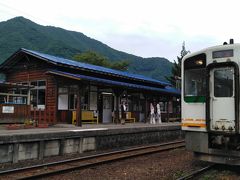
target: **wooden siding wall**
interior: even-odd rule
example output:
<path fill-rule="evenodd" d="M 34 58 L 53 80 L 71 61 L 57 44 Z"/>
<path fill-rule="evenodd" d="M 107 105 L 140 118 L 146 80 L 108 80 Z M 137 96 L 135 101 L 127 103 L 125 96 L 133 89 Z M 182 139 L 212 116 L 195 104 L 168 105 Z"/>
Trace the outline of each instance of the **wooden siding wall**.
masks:
<path fill-rule="evenodd" d="M 26 120 L 29 119 L 30 115 L 30 109 L 29 105 L 11 104 L 0 104 L 0 124 L 5 123 L 22 123 Z M 7 106 L 14 107 L 14 113 L 2 113 L 3 109 L 3 106 Z"/>
<path fill-rule="evenodd" d="M 41 117 L 46 117 L 45 121 L 50 124 L 56 124 L 57 120 L 56 118 L 57 96 L 57 85 L 53 77 L 46 74 L 45 75 L 46 70 L 34 69 L 36 70 L 29 70 L 13 72 L 7 74 L 7 81 L 12 82 L 23 82 L 41 80 L 45 80 L 46 82 L 46 89 L 45 94 L 46 92 L 45 99 L 45 111 L 47 110 L 47 112 L 34 112 L 38 114 L 44 113 L 43 114 Z M 49 115 L 50 116 L 46 115 L 47 114 L 51 114 L 51 116 Z M 33 115 L 34 113 L 32 112 L 31 114 Z M 39 122 L 41 118 L 40 117 Z"/>

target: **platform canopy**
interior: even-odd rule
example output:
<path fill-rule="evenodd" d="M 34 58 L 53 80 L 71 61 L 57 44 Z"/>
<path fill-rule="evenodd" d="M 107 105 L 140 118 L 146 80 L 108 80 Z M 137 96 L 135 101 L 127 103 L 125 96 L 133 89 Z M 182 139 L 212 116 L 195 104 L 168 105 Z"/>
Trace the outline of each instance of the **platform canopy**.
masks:
<path fill-rule="evenodd" d="M 155 91 L 163 93 L 172 93 L 177 95 L 179 94 L 180 96 L 180 92 L 174 88 L 168 86 L 163 89 L 161 88 L 153 87 L 142 85 L 131 83 L 117 81 L 101 78 L 89 76 L 79 74 L 75 74 L 61 71 L 53 70 L 51 70 L 47 72 L 47 73 L 64 77 L 77 80 L 84 80 L 92 82 L 103 83 L 108 85 L 121 87 L 132 88 L 140 89 L 142 90 Z"/>

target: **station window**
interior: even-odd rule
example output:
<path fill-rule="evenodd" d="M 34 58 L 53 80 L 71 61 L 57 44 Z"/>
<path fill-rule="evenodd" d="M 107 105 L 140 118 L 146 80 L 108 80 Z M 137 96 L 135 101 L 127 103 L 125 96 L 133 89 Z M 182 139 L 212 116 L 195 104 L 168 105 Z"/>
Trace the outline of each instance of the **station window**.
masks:
<path fill-rule="evenodd" d="M 0 103 L 6 104 L 4 103 L 17 104 L 27 104 L 27 98 L 28 90 L 23 88 L 11 88 L 13 89 L 8 89 L 2 90 L 0 91 L 5 93 L 3 94 L 1 94 L 0 97 Z"/>
<path fill-rule="evenodd" d="M 140 99 L 140 95 L 135 95 L 137 94 L 133 95 L 132 95 L 128 101 L 129 106 L 129 110 L 132 111 L 134 111 L 143 112 L 144 102 L 144 101 Z"/>
<path fill-rule="evenodd" d="M 27 97 L 13 97 L 12 100 L 14 104 L 27 104 Z"/>
<path fill-rule="evenodd" d="M 165 112 L 166 114 L 168 107 L 168 102 L 160 102 L 159 101 L 160 107 L 161 112 Z"/>
<path fill-rule="evenodd" d="M 70 94 L 69 97 L 69 109 L 73 109 L 73 110 L 77 109 L 77 95 L 75 94 Z"/>
<path fill-rule="evenodd" d="M 58 110 L 68 110 L 68 87 L 66 86 L 61 86 L 63 87 L 59 87 L 58 90 Z"/>
<path fill-rule="evenodd" d="M 87 90 L 81 98 L 81 107 L 83 110 L 87 110 L 88 109 L 89 99 L 89 93 Z"/>
<path fill-rule="evenodd" d="M 27 99 L 28 89 L 20 88 L 16 89 L 13 89 L 13 94 L 19 94 L 20 96 L 14 96 L 11 98 L 8 99 L 12 99 L 12 103 L 17 104 L 27 104 Z M 24 96 L 21 96 L 22 94 Z"/>
<path fill-rule="evenodd" d="M 33 108 L 44 109 L 45 109 L 45 96 L 46 92 L 45 94 L 46 88 L 46 82 L 42 80 L 38 81 L 33 81 L 29 83 L 35 87 L 31 89 L 30 94 L 30 98 L 31 104 Z"/>
<path fill-rule="evenodd" d="M 160 101 L 159 103 L 161 112 L 164 113 L 168 113 L 166 112 L 171 113 L 177 113 L 177 109 L 176 111 L 177 106 L 172 102 L 174 101 Z"/>
<path fill-rule="evenodd" d="M 72 85 L 68 86 L 63 86 L 58 88 L 58 109 L 61 110 L 76 110 L 77 108 L 77 99 L 78 95 L 77 95 L 79 90 L 77 85 Z M 90 107 L 88 106 L 89 102 L 89 92 L 87 88 L 87 91 L 85 91 L 83 96 L 81 96 L 81 108 L 85 110 L 86 110 Z"/>

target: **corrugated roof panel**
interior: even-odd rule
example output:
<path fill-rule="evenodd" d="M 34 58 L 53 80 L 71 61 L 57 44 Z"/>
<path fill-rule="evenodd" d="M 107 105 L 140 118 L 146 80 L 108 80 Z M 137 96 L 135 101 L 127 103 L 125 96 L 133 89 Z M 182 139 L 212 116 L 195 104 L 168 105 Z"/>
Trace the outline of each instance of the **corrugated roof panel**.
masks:
<path fill-rule="evenodd" d="M 63 76 L 70 78 L 77 79 L 81 80 L 82 79 L 95 82 L 105 83 L 107 84 L 119 86 L 133 88 L 142 89 L 151 91 L 155 91 L 164 93 L 168 93 L 178 95 L 180 95 L 180 91 L 177 90 L 177 89 L 169 87 L 167 88 L 159 88 L 148 86 L 141 85 L 130 83 L 116 81 L 100 78 L 89 76 L 77 74 L 74 74 L 66 72 L 54 70 L 51 70 L 47 72 L 53 74 Z"/>
<path fill-rule="evenodd" d="M 161 84 L 162 85 L 167 86 L 171 85 L 169 83 L 161 81 L 147 77 L 140 75 L 130 73 L 121 71 L 115 70 L 108 68 L 103 67 L 80 62 L 75 61 L 63 58 L 50 55 L 22 48 L 21 51 L 30 54 L 34 56 L 39 57 L 48 61 L 50 61 L 54 63 L 61 64 L 69 66 L 72 66 L 76 68 L 82 68 L 91 71 L 93 71 L 101 73 L 108 73 L 114 75 L 121 76 L 127 78 L 131 78 L 136 80 L 147 81 L 153 83 Z"/>

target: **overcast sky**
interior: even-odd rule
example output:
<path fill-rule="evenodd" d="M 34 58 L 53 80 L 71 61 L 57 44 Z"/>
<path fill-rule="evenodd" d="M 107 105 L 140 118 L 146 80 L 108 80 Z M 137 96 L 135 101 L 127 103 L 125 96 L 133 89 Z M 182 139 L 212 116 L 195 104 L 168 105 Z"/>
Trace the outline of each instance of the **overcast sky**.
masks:
<path fill-rule="evenodd" d="M 240 0 L 230 0 L 226 1 L 222 0 L 136 0 L 43 0 L 36 1 L 32 0 L 0 0 L 0 21 L 4 21 L 17 16 L 22 16 L 42 25 L 49 25 L 59 27 L 70 30 L 81 32 L 90 37 L 98 40 L 106 44 L 115 49 L 143 57 L 165 57 L 171 61 L 176 60 L 176 56 L 179 55 L 183 40 L 186 44 L 186 49 L 192 52 L 199 50 L 208 46 L 217 45 L 229 40 L 229 38 L 234 38 L 236 42 L 240 42 Z"/>

